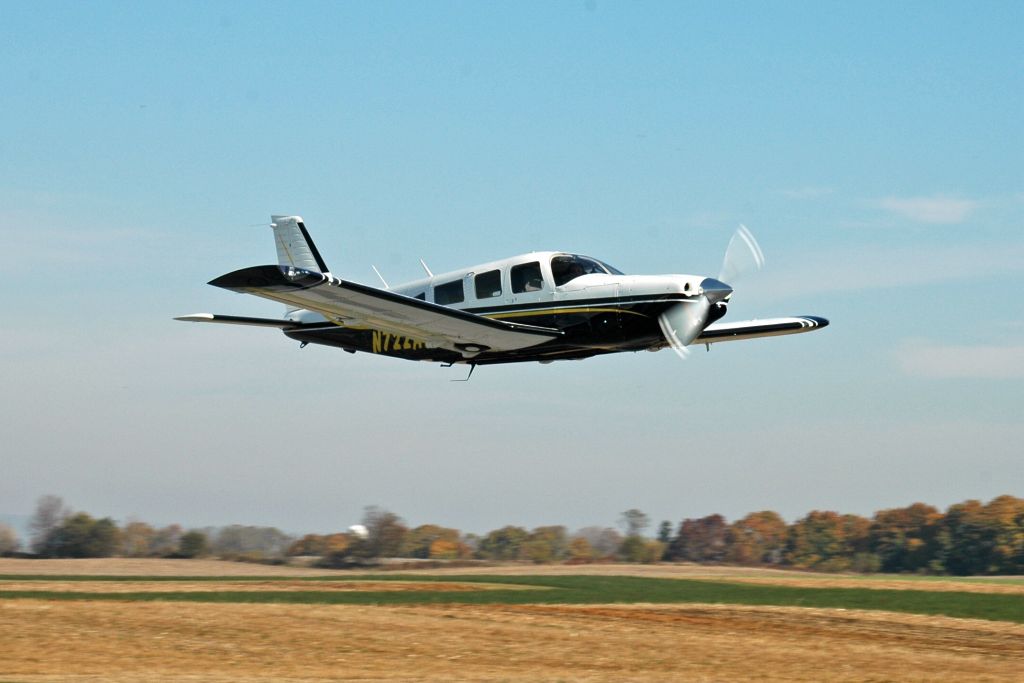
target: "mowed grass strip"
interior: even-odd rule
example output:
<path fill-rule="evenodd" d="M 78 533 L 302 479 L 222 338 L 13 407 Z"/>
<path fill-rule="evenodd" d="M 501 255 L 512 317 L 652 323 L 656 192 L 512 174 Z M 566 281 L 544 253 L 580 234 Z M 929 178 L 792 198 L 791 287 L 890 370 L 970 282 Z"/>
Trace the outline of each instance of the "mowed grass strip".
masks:
<path fill-rule="evenodd" d="M 1024 623 L 1024 596 L 937 591 L 908 591 L 850 588 L 827 588 L 761 585 L 698 580 L 611 576 L 516 576 L 477 575 L 457 577 L 460 583 L 488 583 L 489 591 L 444 591 L 331 592 L 298 590 L 283 592 L 229 590 L 221 592 L 103 592 L 0 590 L 0 599 L 30 598 L 60 600 L 169 601 L 219 603 L 359 604 L 386 605 L 439 604 L 535 604 L 698 603 L 878 610 Z M 344 578 L 354 581 L 410 581 L 410 577 L 389 575 L 359 575 Z M 452 582 L 453 576 L 415 576 L 414 583 Z M 545 591 L 523 590 L 519 586 L 550 589 Z"/>

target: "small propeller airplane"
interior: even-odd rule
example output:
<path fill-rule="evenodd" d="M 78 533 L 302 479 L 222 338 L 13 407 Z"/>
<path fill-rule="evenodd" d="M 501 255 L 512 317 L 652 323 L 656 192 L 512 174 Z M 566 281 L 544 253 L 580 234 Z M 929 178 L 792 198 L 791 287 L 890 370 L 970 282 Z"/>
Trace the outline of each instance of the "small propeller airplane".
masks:
<path fill-rule="evenodd" d="M 830 324 L 823 317 L 803 316 L 721 323 L 734 290 L 722 280 L 732 281 L 745 270 L 762 268 L 765 256 L 750 231 L 741 225 L 730 241 L 718 278 L 695 275 L 627 275 L 597 259 L 565 252 L 534 252 L 436 275 L 421 261 L 428 277 L 394 287 L 376 288 L 332 275 L 299 216 L 274 216 L 272 222 L 279 264 L 245 268 L 213 279 L 211 285 L 276 301 L 286 305 L 285 318 L 271 319 L 204 313 L 182 316 L 175 320 L 277 328 L 303 346 L 311 343 L 406 359 L 448 364 L 482 365 L 533 361 L 578 360 L 601 354 L 670 348 L 684 358 L 689 345 L 716 343 L 814 331 Z"/>

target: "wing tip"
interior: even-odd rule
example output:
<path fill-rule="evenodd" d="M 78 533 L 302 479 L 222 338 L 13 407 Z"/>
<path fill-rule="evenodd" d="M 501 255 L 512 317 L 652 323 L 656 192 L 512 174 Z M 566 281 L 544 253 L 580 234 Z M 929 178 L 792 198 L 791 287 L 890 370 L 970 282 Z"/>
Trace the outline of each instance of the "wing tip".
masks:
<path fill-rule="evenodd" d="M 830 322 L 828 319 L 818 316 L 806 315 L 799 317 L 812 323 L 811 327 L 818 327 L 823 328 L 829 326 Z"/>

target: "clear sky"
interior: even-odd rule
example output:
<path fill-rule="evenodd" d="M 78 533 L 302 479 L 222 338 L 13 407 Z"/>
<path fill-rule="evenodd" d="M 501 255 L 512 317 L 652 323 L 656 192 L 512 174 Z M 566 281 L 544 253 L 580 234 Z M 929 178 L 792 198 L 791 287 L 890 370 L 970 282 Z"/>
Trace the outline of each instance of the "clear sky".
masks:
<path fill-rule="evenodd" d="M 1024 6 L 1019 2 L 614 3 L 588 2 L 287 3 L 3 3 L 0 51 L 0 192 L 4 313 L 0 331 L 0 513 L 29 514 L 38 495 L 52 493 L 93 514 L 185 525 L 266 524 L 294 532 L 333 532 L 358 520 L 366 504 L 384 505 L 414 524 L 433 522 L 480 532 L 506 524 L 614 525 L 621 511 L 636 506 L 656 520 L 773 509 L 791 519 L 817 508 L 864 514 L 920 500 L 937 505 L 1024 491 Z M 279 305 L 209 287 L 206 281 L 236 268 L 275 262 L 269 214 L 301 214 L 334 274 L 373 284 L 372 263 L 393 283 L 420 276 L 419 257 L 437 272 L 532 250 L 559 249 L 592 254 L 630 273 L 717 273 L 726 243 L 739 222 L 752 228 L 767 255 L 767 268 L 739 283 L 728 320 L 808 313 L 831 318 L 831 328 L 803 336 L 718 345 L 681 363 L 672 352 L 613 355 L 581 362 L 479 368 L 470 383 L 450 383 L 465 371 L 295 344 L 272 330 L 184 324 L 171 317 L 199 311 L 276 317 Z"/>

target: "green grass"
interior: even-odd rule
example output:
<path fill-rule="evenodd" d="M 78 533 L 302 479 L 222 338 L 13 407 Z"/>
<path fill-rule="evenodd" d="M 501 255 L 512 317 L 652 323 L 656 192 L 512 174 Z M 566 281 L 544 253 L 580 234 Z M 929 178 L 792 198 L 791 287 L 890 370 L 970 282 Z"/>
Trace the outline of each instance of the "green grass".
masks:
<path fill-rule="evenodd" d="M 760 585 L 701 580 L 646 578 L 622 576 L 436 576 L 354 575 L 343 577 L 310 577 L 303 580 L 357 580 L 480 583 L 501 584 L 509 588 L 472 591 L 360 592 L 304 591 L 278 592 L 265 591 L 100 593 L 43 591 L 0 591 L 0 599 L 29 598 L 63 600 L 164 601 L 223 603 L 368 604 L 381 605 L 443 604 L 504 604 L 703 603 L 865 609 L 995 620 L 1024 623 L 1024 595 L 983 594 L 948 591 L 880 590 L 863 588 L 826 588 Z M 234 577 L 101 577 L 34 577 L 30 580 L 119 581 L 239 581 Z M 244 580 L 297 580 L 293 578 L 251 577 Z M 544 591 L 517 590 L 517 586 L 549 588 Z"/>

